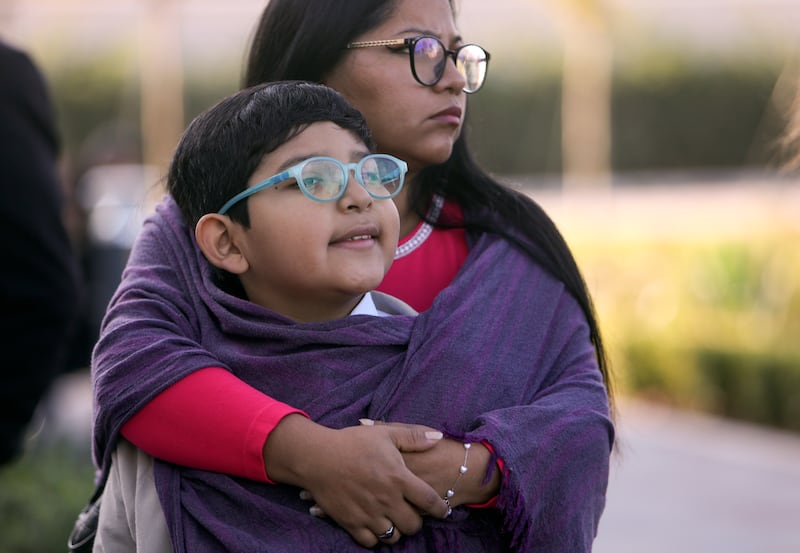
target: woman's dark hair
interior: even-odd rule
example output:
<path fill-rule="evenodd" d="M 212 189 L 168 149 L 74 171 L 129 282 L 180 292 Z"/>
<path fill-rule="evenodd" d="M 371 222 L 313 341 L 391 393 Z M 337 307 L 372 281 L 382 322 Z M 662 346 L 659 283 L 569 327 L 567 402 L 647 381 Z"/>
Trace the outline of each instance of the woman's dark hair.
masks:
<path fill-rule="evenodd" d="M 562 282 L 579 303 L 587 318 L 600 369 L 611 397 L 612 387 L 608 362 L 590 295 L 569 247 L 551 219 L 534 200 L 497 182 L 476 163 L 467 145 L 465 128 L 456 142 L 450 159 L 443 164 L 426 168 L 418 174 L 408 188 L 413 208 L 420 217 L 440 226 L 449 226 L 447 221 L 432 222 L 426 218 L 433 194 L 439 194 L 458 203 L 464 209 L 467 232 L 491 232 L 504 236 L 525 251 L 555 277 Z M 395 8 L 397 0 L 271 0 L 265 8 L 252 40 L 244 78 L 244 86 L 276 80 L 295 79 L 322 82 L 347 53 L 346 45 L 387 19 Z M 455 13 L 455 0 L 450 0 L 451 7 Z"/>
<path fill-rule="evenodd" d="M 203 215 L 217 211 L 232 197 L 245 189 L 250 178 L 262 161 L 264 155 L 271 152 L 313 123 L 328 121 L 354 133 L 372 151 L 374 147 L 369 130 L 361 113 L 350 105 L 338 92 L 321 84 L 295 81 L 280 81 L 250 87 L 224 99 L 192 121 L 179 143 L 167 173 L 167 189 L 180 208 L 185 221 L 192 229 Z M 250 225 L 246 199 L 234 206 L 228 213 L 231 218 L 246 227 Z"/>

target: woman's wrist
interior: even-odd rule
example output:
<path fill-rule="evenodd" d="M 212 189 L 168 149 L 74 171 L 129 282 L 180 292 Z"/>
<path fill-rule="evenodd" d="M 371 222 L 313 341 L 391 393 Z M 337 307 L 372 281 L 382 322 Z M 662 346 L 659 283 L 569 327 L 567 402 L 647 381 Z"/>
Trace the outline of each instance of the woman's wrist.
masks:
<path fill-rule="evenodd" d="M 307 460 L 314 457 L 308 453 L 319 449 L 319 435 L 328 429 L 314 422 L 302 414 L 292 413 L 283 418 L 270 433 L 264 445 L 263 450 L 264 463 L 268 477 L 271 481 L 303 487 L 305 479 Z"/>
<path fill-rule="evenodd" d="M 452 471 L 454 479 L 461 475 L 457 480 L 453 495 L 448 499 L 452 507 L 464 504 L 485 504 L 497 495 L 500 485 L 500 472 L 494 464 L 491 468 L 491 477 L 486 481 L 486 476 L 493 458 L 492 452 L 482 443 L 472 443 L 466 456 L 463 447 L 460 452 L 460 458 L 453 466 Z M 467 470 L 461 474 L 461 467 L 466 457 Z"/>

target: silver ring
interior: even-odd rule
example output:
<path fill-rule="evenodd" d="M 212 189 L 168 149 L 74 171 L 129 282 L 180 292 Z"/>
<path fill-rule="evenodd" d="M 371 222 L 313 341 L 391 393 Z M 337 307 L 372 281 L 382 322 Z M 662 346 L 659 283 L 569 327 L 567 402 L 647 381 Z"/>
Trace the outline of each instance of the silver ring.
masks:
<path fill-rule="evenodd" d="M 393 524 L 387 531 L 379 535 L 377 535 L 377 538 L 382 541 L 391 539 L 393 536 L 395 532 L 395 527 Z"/>

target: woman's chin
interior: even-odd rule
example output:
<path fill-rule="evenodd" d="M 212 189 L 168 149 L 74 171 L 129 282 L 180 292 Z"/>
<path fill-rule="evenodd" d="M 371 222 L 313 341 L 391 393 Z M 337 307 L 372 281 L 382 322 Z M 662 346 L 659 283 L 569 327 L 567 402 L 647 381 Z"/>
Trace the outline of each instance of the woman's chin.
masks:
<path fill-rule="evenodd" d="M 446 162 L 450 158 L 453 149 L 451 143 L 446 144 L 448 145 L 434 146 L 421 153 L 421 156 L 418 163 L 420 170 L 430 166 L 439 165 Z"/>

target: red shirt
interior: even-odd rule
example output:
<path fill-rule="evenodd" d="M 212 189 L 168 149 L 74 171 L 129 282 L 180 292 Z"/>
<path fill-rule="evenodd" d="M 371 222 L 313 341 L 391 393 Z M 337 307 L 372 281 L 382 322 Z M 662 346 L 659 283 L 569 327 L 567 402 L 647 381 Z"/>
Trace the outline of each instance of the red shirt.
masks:
<path fill-rule="evenodd" d="M 448 286 L 462 266 L 468 254 L 464 228 L 440 229 L 420 221 L 412 233 L 400 240 L 392 266 L 377 289 L 383 292 L 401 299 L 418 311 L 423 311 L 428 309 L 439 292 Z M 431 214 L 437 221 L 440 214 L 450 221 L 463 221 L 463 216 L 458 204 L 450 203 L 441 206 L 435 201 Z"/>

